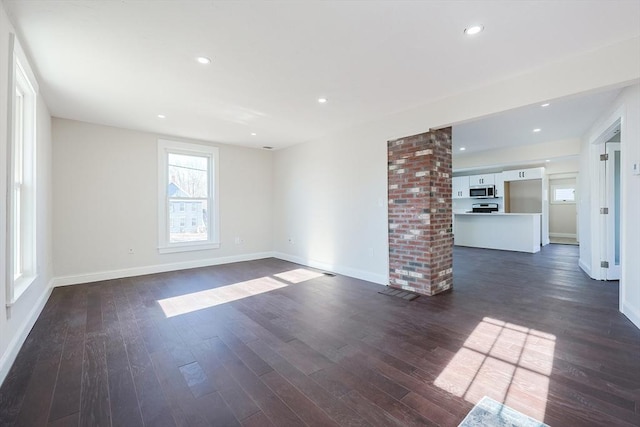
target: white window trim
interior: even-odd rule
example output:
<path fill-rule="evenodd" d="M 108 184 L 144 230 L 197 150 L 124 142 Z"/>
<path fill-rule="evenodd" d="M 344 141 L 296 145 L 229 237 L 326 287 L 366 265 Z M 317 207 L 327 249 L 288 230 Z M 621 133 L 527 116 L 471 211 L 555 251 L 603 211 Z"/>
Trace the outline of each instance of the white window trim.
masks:
<path fill-rule="evenodd" d="M 6 276 L 6 306 L 11 307 L 38 277 L 37 264 L 36 229 L 37 225 L 36 216 L 37 208 L 36 187 L 37 161 L 36 157 L 37 149 L 37 100 L 39 89 L 35 76 L 15 34 L 9 33 L 9 49 L 11 61 L 8 72 L 9 90 L 9 102 L 7 116 L 8 139 L 7 162 L 7 199 L 6 246 L 7 261 Z M 27 131 L 24 136 L 31 140 L 30 164 L 29 165 L 32 180 L 27 194 L 31 205 L 26 218 L 21 218 L 28 228 L 22 235 L 24 242 L 28 241 L 28 246 L 30 250 L 29 259 L 30 271 L 16 278 L 14 270 L 14 225 L 16 221 L 14 193 L 15 182 L 14 153 L 15 136 L 16 132 L 14 112 L 16 104 L 16 89 L 19 84 L 18 80 L 24 78 L 25 85 L 29 91 L 30 98 L 28 107 L 33 114 L 25 116 Z"/>
<path fill-rule="evenodd" d="M 159 240 L 158 249 L 160 254 L 190 251 L 216 249 L 220 247 L 219 207 L 219 148 L 206 145 L 180 142 L 160 139 L 158 143 L 158 236 Z M 168 153 L 174 153 L 209 157 L 212 170 L 209 185 L 210 191 L 208 203 L 213 207 L 208 210 L 208 222 L 211 226 L 209 232 L 209 237 L 208 241 L 170 243 L 169 238 L 169 227 L 167 187 L 168 179 Z"/>

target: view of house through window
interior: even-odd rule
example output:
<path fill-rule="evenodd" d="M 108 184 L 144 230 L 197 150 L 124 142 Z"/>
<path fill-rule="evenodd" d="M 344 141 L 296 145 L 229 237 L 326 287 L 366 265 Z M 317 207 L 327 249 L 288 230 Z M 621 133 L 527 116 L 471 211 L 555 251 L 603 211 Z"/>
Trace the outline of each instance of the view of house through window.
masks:
<path fill-rule="evenodd" d="M 209 172 L 209 159 L 206 157 L 168 153 L 168 188 L 170 228 L 170 242 L 208 241 L 207 208 Z"/>

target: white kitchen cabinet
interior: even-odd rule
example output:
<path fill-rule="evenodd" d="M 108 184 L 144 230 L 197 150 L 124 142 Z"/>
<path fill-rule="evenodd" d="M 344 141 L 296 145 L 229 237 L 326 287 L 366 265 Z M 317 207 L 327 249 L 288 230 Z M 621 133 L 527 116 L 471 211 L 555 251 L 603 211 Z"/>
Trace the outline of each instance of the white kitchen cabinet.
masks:
<path fill-rule="evenodd" d="M 526 180 L 539 179 L 543 178 L 544 172 L 544 167 L 539 168 L 519 169 L 515 170 L 503 171 L 502 174 L 502 178 L 503 182 L 515 181 Z"/>
<path fill-rule="evenodd" d="M 469 184 L 470 186 L 493 185 L 495 184 L 495 175 L 493 174 L 484 174 L 482 175 L 474 175 L 469 177 Z"/>
<path fill-rule="evenodd" d="M 495 197 L 504 197 L 504 181 L 502 172 L 494 175 L 495 177 Z"/>
<path fill-rule="evenodd" d="M 455 199 L 465 198 L 469 198 L 469 176 L 463 176 L 461 177 L 452 177 L 452 198 Z"/>

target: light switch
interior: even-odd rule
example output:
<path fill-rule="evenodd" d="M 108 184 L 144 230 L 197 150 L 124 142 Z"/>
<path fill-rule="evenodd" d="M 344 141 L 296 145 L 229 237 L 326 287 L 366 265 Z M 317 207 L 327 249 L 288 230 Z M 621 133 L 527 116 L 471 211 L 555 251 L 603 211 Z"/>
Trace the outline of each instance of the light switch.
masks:
<path fill-rule="evenodd" d="M 636 161 L 632 163 L 632 174 L 635 175 L 640 175 L 640 161 Z"/>

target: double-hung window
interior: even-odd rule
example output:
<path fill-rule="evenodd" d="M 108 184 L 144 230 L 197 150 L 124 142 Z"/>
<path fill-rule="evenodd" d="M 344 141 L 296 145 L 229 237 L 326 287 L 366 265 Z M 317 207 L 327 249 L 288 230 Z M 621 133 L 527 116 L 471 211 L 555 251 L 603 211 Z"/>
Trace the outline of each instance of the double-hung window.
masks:
<path fill-rule="evenodd" d="M 219 248 L 218 179 L 218 149 L 207 145 L 195 144 L 163 140 L 158 141 L 159 198 L 159 253 Z"/>
<path fill-rule="evenodd" d="M 11 33 L 10 40 L 11 63 L 9 65 L 10 93 L 8 115 L 9 134 L 8 157 L 8 185 L 7 222 L 8 226 L 7 251 L 7 305 L 13 304 L 18 298 L 37 277 L 36 250 L 36 106 L 38 87 L 30 66 L 15 36 Z"/>

